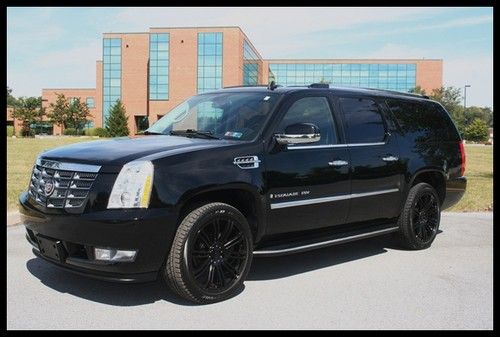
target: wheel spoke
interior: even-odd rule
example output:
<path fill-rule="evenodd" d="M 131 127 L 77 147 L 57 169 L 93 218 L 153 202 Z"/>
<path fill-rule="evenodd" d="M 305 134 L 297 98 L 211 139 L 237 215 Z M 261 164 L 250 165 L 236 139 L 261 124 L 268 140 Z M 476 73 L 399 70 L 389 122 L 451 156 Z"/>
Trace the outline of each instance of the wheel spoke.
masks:
<path fill-rule="evenodd" d="M 233 229 L 233 222 L 232 220 L 228 220 L 223 232 L 222 233 L 221 240 L 222 242 L 226 242 Z"/>
<path fill-rule="evenodd" d="M 236 236 L 224 244 L 224 248 L 227 249 L 228 249 L 239 243 L 243 238 L 241 233 L 238 233 L 237 236 Z"/>
<path fill-rule="evenodd" d="M 220 236 L 220 222 L 219 218 L 217 218 L 213 221 L 214 227 L 214 234 L 213 232 L 214 241 L 212 242 L 215 242 L 219 240 Z"/>
<path fill-rule="evenodd" d="M 200 230 L 198 233 L 198 237 L 202 240 L 206 247 L 209 247 L 211 245 L 211 241 L 207 235 L 203 230 Z"/>
<path fill-rule="evenodd" d="M 222 264 L 222 266 L 226 268 L 226 270 L 230 272 L 232 276 L 231 277 L 232 279 L 236 278 L 239 274 L 238 273 L 234 267 L 227 263 Z"/>
<path fill-rule="evenodd" d="M 217 265 L 219 266 L 216 266 L 217 274 L 220 281 L 222 287 L 226 286 L 224 285 L 226 284 L 224 274 L 221 265 Z"/>
<path fill-rule="evenodd" d="M 207 288 L 212 284 L 214 284 L 214 274 L 215 276 L 214 264 L 210 263 L 212 264 L 209 264 L 209 269 L 207 279 L 207 283 L 206 281 L 205 287 Z"/>
<path fill-rule="evenodd" d="M 202 265 L 200 266 L 193 272 L 195 279 L 197 279 L 204 274 L 207 269 L 211 264 L 209 259 L 206 259 Z"/>

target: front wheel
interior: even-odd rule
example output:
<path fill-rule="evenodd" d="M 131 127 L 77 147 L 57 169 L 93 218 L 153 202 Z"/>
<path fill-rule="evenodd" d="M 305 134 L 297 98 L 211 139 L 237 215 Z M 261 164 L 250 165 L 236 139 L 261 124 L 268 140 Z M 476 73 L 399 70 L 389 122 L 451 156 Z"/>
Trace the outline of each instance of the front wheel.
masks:
<path fill-rule="evenodd" d="M 253 252 L 253 240 L 247 220 L 235 207 L 222 203 L 209 203 L 198 208 L 189 213 L 182 221 L 177 231 L 163 271 L 163 276 L 171 288 L 182 297 L 197 303 L 211 303 L 223 300 L 232 296 L 241 288 L 250 268 Z"/>
<path fill-rule="evenodd" d="M 415 250 L 428 248 L 432 243 L 436 237 L 440 222 L 441 211 L 439 198 L 434 188 L 430 185 L 426 183 L 419 183 L 411 188 L 399 219 L 400 235 L 402 245 L 406 248 Z"/>

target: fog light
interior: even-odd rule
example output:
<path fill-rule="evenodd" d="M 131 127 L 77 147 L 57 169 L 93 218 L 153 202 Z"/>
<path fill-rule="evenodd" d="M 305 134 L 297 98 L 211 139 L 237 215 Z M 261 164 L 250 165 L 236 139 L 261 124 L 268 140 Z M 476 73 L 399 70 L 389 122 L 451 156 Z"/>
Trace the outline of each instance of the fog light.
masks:
<path fill-rule="evenodd" d="M 137 252 L 138 251 L 132 250 L 133 251 L 102 248 L 94 248 L 95 260 L 115 262 L 133 262 L 135 259 Z"/>

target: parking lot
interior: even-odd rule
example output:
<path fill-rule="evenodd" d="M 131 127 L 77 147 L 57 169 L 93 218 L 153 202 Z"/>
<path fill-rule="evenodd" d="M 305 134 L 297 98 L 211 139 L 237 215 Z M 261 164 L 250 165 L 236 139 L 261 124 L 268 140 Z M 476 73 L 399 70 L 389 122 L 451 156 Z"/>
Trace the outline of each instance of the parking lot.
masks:
<path fill-rule="evenodd" d="M 493 329 L 493 213 L 443 213 L 440 231 L 432 247 L 423 251 L 402 251 L 393 236 L 389 235 L 294 255 L 270 258 L 255 258 L 244 290 L 237 296 L 225 302 L 202 306 L 193 305 L 178 299 L 160 282 L 128 285 L 102 282 L 69 273 L 35 257 L 25 239 L 23 226 L 7 227 L 7 329 L 262 329 Z"/>

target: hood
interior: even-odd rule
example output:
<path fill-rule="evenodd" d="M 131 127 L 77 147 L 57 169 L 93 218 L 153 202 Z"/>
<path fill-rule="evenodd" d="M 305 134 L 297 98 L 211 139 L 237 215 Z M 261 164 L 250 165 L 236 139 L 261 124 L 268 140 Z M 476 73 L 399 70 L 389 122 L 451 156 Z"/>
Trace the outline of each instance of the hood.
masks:
<path fill-rule="evenodd" d="M 67 162 L 81 163 L 115 167 L 117 168 L 122 166 L 126 163 L 146 156 L 161 152 L 163 156 L 168 156 L 170 152 L 175 153 L 231 145 L 235 141 L 218 140 L 195 138 L 190 138 L 177 136 L 149 135 L 151 136 L 127 137 L 114 138 L 109 140 L 84 142 L 60 147 L 44 152 L 41 156 L 45 159 L 49 159 Z"/>

